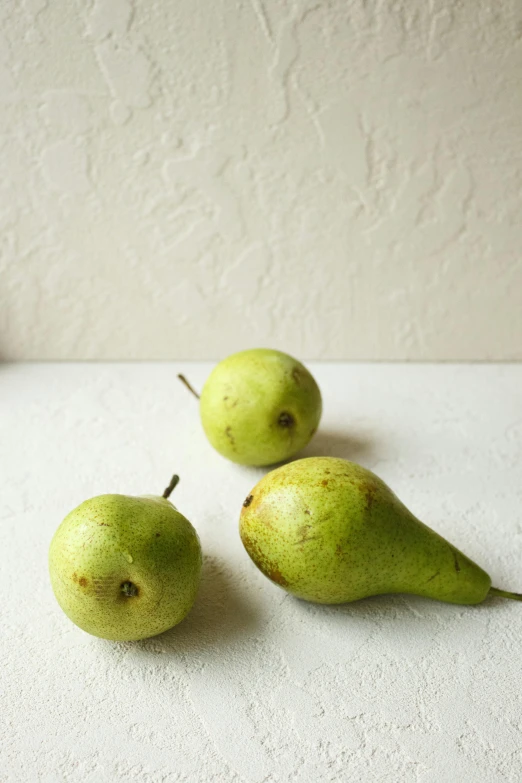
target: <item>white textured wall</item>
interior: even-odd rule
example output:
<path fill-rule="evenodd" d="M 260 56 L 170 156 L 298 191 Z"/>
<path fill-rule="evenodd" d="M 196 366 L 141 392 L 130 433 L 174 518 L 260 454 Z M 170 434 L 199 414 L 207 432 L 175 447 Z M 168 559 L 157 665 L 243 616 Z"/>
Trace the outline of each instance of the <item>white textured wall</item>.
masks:
<path fill-rule="evenodd" d="M 175 0 L 4 0 L 0 5 L 0 270 L 0 354 L 5 358 L 214 358 L 248 345 L 267 344 L 310 358 L 522 358 L 521 190 L 522 186 L 522 6 L 518 0 L 398 0 L 394 2 L 354 0 Z"/>

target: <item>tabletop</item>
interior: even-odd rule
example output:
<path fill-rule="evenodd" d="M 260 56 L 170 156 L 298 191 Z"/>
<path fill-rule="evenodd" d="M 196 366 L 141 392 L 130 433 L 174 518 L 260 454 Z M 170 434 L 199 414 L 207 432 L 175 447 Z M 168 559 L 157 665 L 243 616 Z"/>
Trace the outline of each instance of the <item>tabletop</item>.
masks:
<path fill-rule="evenodd" d="M 200 424 L 197 402 L 175 376 L 181 371 L 200 389 L 212 365 L 182 362 L 121 364 L 0 364 L 1 567 L 0 781 L 95 782 L 136 780 L 145 783 L 267 783 L 332 781 L 493 782 L 522 780 L 522 604 L 493 597 L 477 607 L 454 606 L 411 596 L 381 596 L 338 607 L 316 606 L 293 598 L 266 579 L 247 557 L 237 533 L 241 502 L 267 469 L 245 468 L 225 461 L 207 443 Z M 416 515 L 486 569 L 499 588 L 522 591 L 522 365 L 431 365 L 311 363 L 325 400 L 320 430 L 300 456 L 329 455 L 353 460 L 377 472 Z M 174 471 L 181 476 L 174 503 L 198 529 L 204 553 L 202 585 L 191 614 L 173 630 L 143 642 L 115 643 L 93 638 L 74 626 L 60 610 L 52 594 L 47 569 L 47 546 L 63 516 L 85 499 L 101 493 L 160 494 Z"/>

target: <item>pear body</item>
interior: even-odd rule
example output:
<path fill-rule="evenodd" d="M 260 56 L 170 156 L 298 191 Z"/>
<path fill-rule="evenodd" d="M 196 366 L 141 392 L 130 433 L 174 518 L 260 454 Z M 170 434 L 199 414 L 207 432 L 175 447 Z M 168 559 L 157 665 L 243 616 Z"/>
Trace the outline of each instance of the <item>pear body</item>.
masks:
<path fill-rule="evenodd" d="M 49 549 L 49 567 L 52 587 L 59 604 L 67 616 L 84 631 L 99 637 L 112 640 L 138 640 L 158 634 L 181 622 L 191 608 L 199 585 L 202 557 L 199 539 L 191 523 L 166 499 L 153 496 L 134 497 L 114 494 L 95 497 L 82 503 L 65 518 L 54 535 Z"/>
<path fill-rule="evenodd" d="M 318 427 L 322 410 L 322 402 L 319 388 L 312 375 L 300 362 L 281 352 L 268 349 L 252 349 L 233 354 L 221 362 L 213 369 L 202 390 L 200 402 L 201 421 L 208 440 L 219 453 L 234 462 L 245 465 L 268 465 L 288 459 L 308 443 Z"/>
<path fill-rule="evenodd" d="M 320 603 L 342 603 L 384 593 L 409 593 L 453 603 L 475 604 L 484 600 L 491 586 L 491 580 L 487 573 L 444 539 L 417 519 L 401 502 L 383 481 L 370 471 L 354 463 L 335 458 L 319 457 L 299 460 L 283 466 L 266 475 L 256 486 L 244 502 L 240 520 L 241 539 L 250 557 L 264 574 L 287 591 L 305 600 Z"/>

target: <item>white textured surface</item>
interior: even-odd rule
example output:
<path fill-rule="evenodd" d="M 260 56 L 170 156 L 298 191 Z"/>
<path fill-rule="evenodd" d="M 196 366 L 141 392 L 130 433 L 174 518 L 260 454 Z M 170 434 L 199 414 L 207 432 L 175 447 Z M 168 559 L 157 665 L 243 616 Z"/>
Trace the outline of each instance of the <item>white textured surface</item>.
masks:
<path fill-rule="evenodd" d="M 305 358 L 522 359 L 521 156 L 522 4 L 517 0 L 432 0 L 428 2 L 347 0 L 241 0 L 237 2 L 136 0 L 4 0 L 0 5 L 0 275 L 0 354 L 5 358 L 218 358 L 256 343 L 276 347 Z"/>
<path fill-rule="evenodd" d="M 365 781 L 433 783 L 520 781 L 522 777 L 521 604 L 495 599 L 472 609 L 408 597 L 381 597 L 338 608 L 318 607 L 294 600 L 262 577 L 243 551 L 236 528 L 241 502 L 263 471 L 231 465 L 211 450 L 200 428 L 196 403 L 175 378 L 181 369 L 200 387 L 210 366 L 157 365 L 0 365 L 1 463 L 0 589 L 2 597 L 1 664 L 0 779 L 9 783 L 25 781 L 96 783 L 136 780 L 140 783 L 300 783 Z M 330 454 L 353 459 L 377 471 L 413 511 L 489 570 L 497 586 L 522 589 L 522 403 L 522 366 L 438 366 L 312 365 L 324 392 L 324 424 L 306 454 Z M 53 600 L 46 569 L 47 546 L 56 527 L 69 510 L 87 497 L 108 491 L 135 494 L 161 491 L 174 469 L 182 475 L 175 502 L 199 529 L 206 556 L 201 594 L 186 622 L 162 636 L 140 643 L 109 643 L 88 636 L 70 623 Z"/>

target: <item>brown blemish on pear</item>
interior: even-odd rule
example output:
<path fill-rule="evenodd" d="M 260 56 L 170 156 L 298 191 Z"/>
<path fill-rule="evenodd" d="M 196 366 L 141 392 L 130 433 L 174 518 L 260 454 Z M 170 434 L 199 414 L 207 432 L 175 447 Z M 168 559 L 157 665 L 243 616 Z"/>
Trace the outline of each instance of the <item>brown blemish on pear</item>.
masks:
<path fill-rule="evenodd" d="M 243 531 L 241 535 L 242 542 L 247 549 L 252 560 L 263 574 L 272 581 L 282 587 L 288 587 L 288 582 L 277 566 L 266 557 L 259 548 L 254 540 L 250 539 L 247 532 Z"/>

